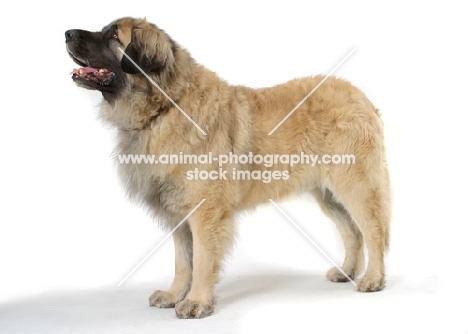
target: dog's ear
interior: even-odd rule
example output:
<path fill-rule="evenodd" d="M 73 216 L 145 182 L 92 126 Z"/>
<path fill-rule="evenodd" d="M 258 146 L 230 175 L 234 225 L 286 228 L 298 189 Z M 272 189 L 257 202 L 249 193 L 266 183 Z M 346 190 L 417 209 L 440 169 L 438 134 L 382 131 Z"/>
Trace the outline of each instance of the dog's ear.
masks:
<path fill-rule="evenodd" d="M 121 62 L 121 67 L 124 72 L 132 74 L 140 73 L 140 71 L 127 57 L 131 58 L 145 73 L 155 72 L 159 72 L 165 67 L 170 65 L 174 62 L 174 58 L 171 41 L 169 39 L 162 31 L 145 21 L 142 27 L 135 27 L 132 32 L 132 40 L 127 46 Z"/>
<path fill-rule="evenodd" d="M 155 63 L 151 61 L 148 57 L 142 55 L 142 52 L 139 52 L 132 41 L 126 48 L 124 52 L 125 52 L 121 61 L 121 69 L 125 72 L 130 74 L 134 74 L 141 73 L 140 69 L 147 73 L 159 70 L 164 66 L 159 63 Z M 129 57 L 133 62 L 128 59 Z M 138 66 L 136 68 L 135 64 Z"/>

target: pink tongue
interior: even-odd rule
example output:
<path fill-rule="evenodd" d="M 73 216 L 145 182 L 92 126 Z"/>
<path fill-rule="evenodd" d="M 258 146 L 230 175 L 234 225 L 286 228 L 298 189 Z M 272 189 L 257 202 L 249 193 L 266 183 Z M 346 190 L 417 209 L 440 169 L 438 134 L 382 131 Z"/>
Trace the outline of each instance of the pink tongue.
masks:
<path fill-rule="evenodd" d="M 84 68 L 77 69 L 73 69 L 73 71 L 69 74 L 76 74 L 80 72 L 81 70 L 81 74 L 92 73 L 98 71 L 99 71 L 99 69 L 91 67 L 82 67 Z"/>

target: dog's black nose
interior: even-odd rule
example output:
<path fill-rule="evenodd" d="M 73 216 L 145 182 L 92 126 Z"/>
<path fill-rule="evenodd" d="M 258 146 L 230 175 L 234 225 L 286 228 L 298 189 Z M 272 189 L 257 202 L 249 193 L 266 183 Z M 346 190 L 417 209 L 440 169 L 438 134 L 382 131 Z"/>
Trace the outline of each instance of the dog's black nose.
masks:
<path fill-rule="evenodd" d="M 77 39 L 79 35 L 80 30 L 72 29 L 74 30 L 69 30 L 65 32 L 66 42 L 69 42 Z"/>

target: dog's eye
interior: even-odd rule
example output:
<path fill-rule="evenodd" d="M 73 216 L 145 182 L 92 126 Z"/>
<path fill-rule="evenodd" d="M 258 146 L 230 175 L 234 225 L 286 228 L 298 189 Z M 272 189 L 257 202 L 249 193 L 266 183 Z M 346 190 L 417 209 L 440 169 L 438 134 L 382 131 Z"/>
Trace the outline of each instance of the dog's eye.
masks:
<path fill-rule="evenodd" d="M 111 37 L 115 39 L 118 39 L 118 35 L 115 31 L 114 33 L 112 33 Z"/>

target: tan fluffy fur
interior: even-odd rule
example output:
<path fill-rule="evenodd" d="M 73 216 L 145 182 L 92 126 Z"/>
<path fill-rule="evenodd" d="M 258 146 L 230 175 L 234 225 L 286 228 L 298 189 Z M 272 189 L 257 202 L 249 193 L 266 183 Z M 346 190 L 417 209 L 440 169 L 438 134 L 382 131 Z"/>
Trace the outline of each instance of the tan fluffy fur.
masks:
<path fill-rule="evenodd" d="M 291 168 L 280 164 L 267 169 L 262 165 L 228 165 L 225 169 L 289 170 L 289 180 L 273 181 L 267 184 L 260 181 L 238 181 L 234 180 L 204 181 L 187 180 L 186 172 L 197 168 L 206 170 L 219 168 L 216 162 L 212 166 L 171 164 L 165 165 L 119 164 L 121 176 L 130 195 L 150 208 L 152 212 L 163 220 L 166 227 L 172 228 L 203 199 L 207 199 L 173 235 L 176 259 L 176 269 L 174 282 L 168 291 L 156 291 L 150 298 L 150 305 L 161 307 L 175 307 L 178 317 L 203 317 L 213 312 L 213 292 L 223 257 L 232 245 L 235 234 L 233 215 L 240 210 L 251 208 L 270 199 L 277 200 L 294 193 L 308 192 L 314 195 L 326 215 L 335 221 L 344 242 L 346 254 L 342 269 L 352 278 L 356 278 L 364 267 L 363 244 L 370 251 L 367 271 L 357 285 L 358 291 L 379 291 L 385 285 L 384 254 L 389 242 L 390 207 L 389 182 L 385 153 L 382 123 L 377 110 L 362 92 L 344 80 L 331 77 L 315 92 L 269 137 L 268 133 L 322 80 L 321 76 L 297 79 L 270 88 L 258 89 L 229 85 L 212 72 L 194 61 L 189 53 L 171 41 L 165 33 L 144 20 L 126 18 L 116 21 L 120 41 L 125 45 L 132 42 L 145 54 L 165 63 L 164 70 L 151 78 L 208 134 L 204 135 L 141 74 L 126 74 L 128 82 L 125 92 L 114 103 L 102 102 L 102 118 L 118 128 L 117 154 L 140 154 L 153 155 L 186 153 L 191 154 L 246 154 L 250 152 L 257 154 L 353 154 L 357 157 L 355 165 L 297 165 Z M 326 274 L 331 281 L 347 281 L 335 267 Z M 116 50 L 116 58 L 123 56 Z"/>

